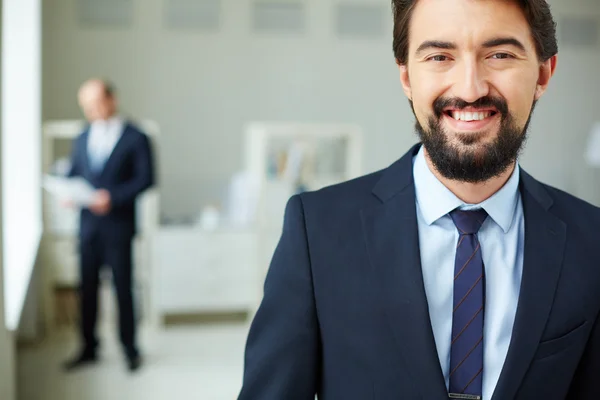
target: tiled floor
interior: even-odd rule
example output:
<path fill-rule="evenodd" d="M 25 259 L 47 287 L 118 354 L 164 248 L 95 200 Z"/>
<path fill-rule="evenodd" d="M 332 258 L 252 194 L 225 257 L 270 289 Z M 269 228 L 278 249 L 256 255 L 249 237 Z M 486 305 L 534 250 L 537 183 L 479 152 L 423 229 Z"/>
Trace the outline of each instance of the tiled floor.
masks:
<path fill-rule="evenodd" d="M 70 374 L 61 371 L 60 366 L 64 359 L 72 354 L 76 347 L 75 335 L 71 332 L 56 334 L 41 345 L 21 349 L 18 356 L 19 386 L 19 400 L 171 400 L 231 400 L 236 398 L 241 385 L 244 347 L 248 327 L 243 324 L 222 324 L 173 327 L 158 331 L 143 328 L 140 333 L 140 343 L 145 356 L 145 366 L 133 376 L 126 371 L 117 340 L 117 333 L 112 329 L 103 329 L 101 355 L 101 361 L 98 365 Z"/>

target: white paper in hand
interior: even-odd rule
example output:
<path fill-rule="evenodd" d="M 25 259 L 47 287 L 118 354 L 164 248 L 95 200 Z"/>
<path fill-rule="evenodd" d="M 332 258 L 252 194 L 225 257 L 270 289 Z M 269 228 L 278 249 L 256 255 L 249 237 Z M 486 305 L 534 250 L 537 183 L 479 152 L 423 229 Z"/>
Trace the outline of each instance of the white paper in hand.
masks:
<path fill-rule="evenodd" d="M 84 179 L 79 177 L 75 178 L 68 178 L 59 176 L 45 175 L 42 184 L 43 188 L 60 201 L 68 201 L 73 202 L 75 206 L 86 207 L 90 205 L 94 197 L 95 189 Z"/>

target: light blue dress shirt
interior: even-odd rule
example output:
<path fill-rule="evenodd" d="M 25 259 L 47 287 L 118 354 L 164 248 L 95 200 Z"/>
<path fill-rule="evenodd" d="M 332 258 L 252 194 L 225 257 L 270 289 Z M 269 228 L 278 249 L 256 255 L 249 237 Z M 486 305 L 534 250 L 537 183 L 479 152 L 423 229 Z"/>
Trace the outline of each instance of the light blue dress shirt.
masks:
<path fill-rule="evenodd" d="M 89 133 L 87 146 L 90 165 L 93 172 L 98 173 L 102 171 L 106 162 L 113 151 L 122 134 L 124 127 L 124 120 L 117 115 L 106 120 L 98 120 L 91 123 Z"/>
<path fill-rule="evenodd" d="M 478 233 L 486 275 L 486 299 L 484 319 L 484 341 L 483 400 L 491 399 L 505 361 L 512 333 L 522 278 L 524 245 L 524 218 L 519 186 L 519 164 L 506 184 L 494 195 L 478 205 L 468 205 L 461 201 L 435 177 L 428 166 L 422 148 L 414 159 L 413 171 L 416 193 L 417 217 L 423 277 L 433 331 L 442 370 L 448 388 L 452 323 L 454 267 L 458 232 L 448 213 L 456 208 L 466 209 L 483 208 L 489 215 Z"/>

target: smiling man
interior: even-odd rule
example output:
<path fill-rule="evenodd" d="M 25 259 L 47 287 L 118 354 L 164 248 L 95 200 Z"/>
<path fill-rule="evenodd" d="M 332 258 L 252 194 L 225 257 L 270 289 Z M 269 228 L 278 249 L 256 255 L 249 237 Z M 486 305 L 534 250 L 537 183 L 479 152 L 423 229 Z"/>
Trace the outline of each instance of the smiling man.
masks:
<path fill-rule="evenodd" d="M 415 115 L 420 142 L 389 168 L 350 182 L 293 197 L 288 203 L 282 235 L 264 285 L 264 298 L 252 324 L 247 343 L 244 381 L 239 400 L 313 400 L 316 393 L 319 399 L 530 400 L 600 400 L 600 386 L 596 382 L 600 364 L 600 256 L 597 229 L 600 224 L 600 209 L 536 180 L 519 167 L 518 159 L 535 105 L 547 89 L 558 62 L 555 25 L 546 0 L 392 0 L 395 21 L 393 46 L 402 86 Z"/>

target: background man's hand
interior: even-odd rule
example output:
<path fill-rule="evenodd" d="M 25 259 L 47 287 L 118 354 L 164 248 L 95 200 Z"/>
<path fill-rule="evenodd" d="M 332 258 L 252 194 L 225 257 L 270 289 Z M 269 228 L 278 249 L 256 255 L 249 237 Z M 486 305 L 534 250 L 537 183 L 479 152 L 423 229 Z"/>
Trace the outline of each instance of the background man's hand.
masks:
<path fill-rule="evenodd" d="M 75 203 L 72 200 L 68 199 L 66 200 L 62 200 L 60 203 L 62 207 L 67 208 L 73 208 L 75 207 Z"/>
<path fill-rule="evenodd" d="M 105 215 L 109 213 L 111 209 L 111 199 L 110 194 L 106 189 L 101 189 L 96 191 L 93 201 L 89 208 L 94 214 L 101 215 Z"/>

